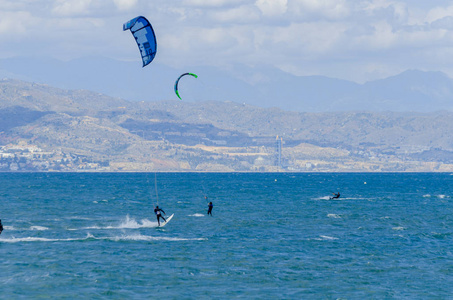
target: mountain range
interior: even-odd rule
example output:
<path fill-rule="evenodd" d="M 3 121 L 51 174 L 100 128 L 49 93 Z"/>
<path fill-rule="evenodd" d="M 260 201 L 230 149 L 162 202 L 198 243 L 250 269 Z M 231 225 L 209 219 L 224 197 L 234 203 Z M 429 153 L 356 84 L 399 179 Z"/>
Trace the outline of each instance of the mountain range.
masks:
<path fill-rule="evenodd" d="M 446 111 L 428 112 L 378 112 L 374 111 L 301 112 L 255 106 L 243 102 L 225 101 L 189 101 L 173 100 L 151 101 L 131 101 L 86 90 L 61 89 L 49 85 L 17 80 L 5 79 L 0 81 L 0 171 L 215 171 L 219 172 L 244 171 L 426 171 L 453 172 L 453 112 Z"/>
<path fill-rule="evenodd" d="M 177 99 L 173 89 L 176 78 L 184 72 L 192 72 L 198 75 L 198 79 L 186 78 L 180 82 L 180 94 L 185 102 L 210 101 L 231 101 L 264 108 L 274 107 L 289 111 L 300 112 L 335 112 L 358 111 L 381 112 L 387 111 L 400 112 L 433 112 L 442 110 L 453 111 L 453 80 L 442 72 L 427 72 L 416 70 L 410 70 L 394 76 L 361 84 L 349 81 L 321 76 L 296 76 L 265 65 L 252 67 L 234 66 L 227 70 L 213 67 L 195 67 L 188 69 L 176 69 L 157 63 L 153 63 L 143 69 L 139 62 L 127 62 L 101 57 L 90 57 L 67 61 L 63 61 L 33 57 L 19 57 L 0 60 L 0 77 L 9 78 L 50 85 L 58 88 L 75 90 L 80 89 L 95 91 L 116 98 L 120 98 L 131 101 L 157 101 Z"/>

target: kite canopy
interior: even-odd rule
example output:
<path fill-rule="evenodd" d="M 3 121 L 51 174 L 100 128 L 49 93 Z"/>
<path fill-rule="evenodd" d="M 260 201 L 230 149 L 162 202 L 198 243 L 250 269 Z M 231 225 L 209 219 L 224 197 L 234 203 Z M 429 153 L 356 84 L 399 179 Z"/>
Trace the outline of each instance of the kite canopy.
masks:
<path fill-rule="evenodd" d="M 140 51 L 143 63 L 143 67 L 151 63 L 155 56 L 157 51 L 157 46 L 156 37 L 152 27 L 148 20 L 144 16 L 139 16 L 123 24 L 123 30 L 130 30 L 134 37 L 136 41 Z"/>
<path fill-rule="evenodd" d="M 178 87 L 179 80 L 184 76 L 186 75 L 190 75 L 196 78 L 199 77 L 195 74 L 191 73 L 185 73 L 181 75 L 180 75 L 176 81 L 174 87 L 175 92 L 178 97 L 178 98 L 182 100 L 179 94 Z"/>

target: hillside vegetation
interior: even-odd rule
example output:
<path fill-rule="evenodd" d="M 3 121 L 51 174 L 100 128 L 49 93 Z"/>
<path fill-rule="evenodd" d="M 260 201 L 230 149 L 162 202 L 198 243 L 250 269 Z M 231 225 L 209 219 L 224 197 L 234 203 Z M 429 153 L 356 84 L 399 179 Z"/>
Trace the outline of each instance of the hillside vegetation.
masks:
<path fill-rule="evenodd" d="M 218 102 L 212 101 L 189 103 L 183 101 L 131 102 L 84 90 L 63 90 L 44 85 L 14 80 L 2 80 L 0 86 L 0 171 L 214 171 L 218 172 L 247 171 L 453 171 L 453 112 L 419 113 L 387 112 L 357 112 L 305 113 L 285 111 L 275 108 L 263 108 L 232 102 Z M 277 136 L 282 139 L 282 148 L 280 166 L 277 159 Z"/>

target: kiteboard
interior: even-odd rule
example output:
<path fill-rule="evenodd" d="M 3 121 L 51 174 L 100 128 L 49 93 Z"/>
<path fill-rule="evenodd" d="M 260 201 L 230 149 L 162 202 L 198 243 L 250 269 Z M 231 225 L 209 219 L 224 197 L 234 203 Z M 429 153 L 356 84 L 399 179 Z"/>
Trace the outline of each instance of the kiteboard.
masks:
<path fill-rule="evenodd" d="M 157 227 L 163 227 L 173 218 L 174 214 L 173 214 L 167 218 L 166 221 L 166 222 L 161 223 L 161 225 Z"/>

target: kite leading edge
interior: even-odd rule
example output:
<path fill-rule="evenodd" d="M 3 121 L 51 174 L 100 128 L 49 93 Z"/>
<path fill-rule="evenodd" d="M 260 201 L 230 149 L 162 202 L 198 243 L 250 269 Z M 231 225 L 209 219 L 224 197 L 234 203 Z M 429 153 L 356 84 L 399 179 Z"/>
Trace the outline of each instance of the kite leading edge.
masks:
<path fill-rule="evenodd" d="M 157 43 L 155 34 L 153 29 L 151 25 L 147 19 L 143 16 L 139 16 L 123 24 L 123 31 L 130 30 L 135 39 L 141 54 L 142 59 L 143 63 L 143 67 L 151 63 L 155 56 L 157 51 Z"/>

